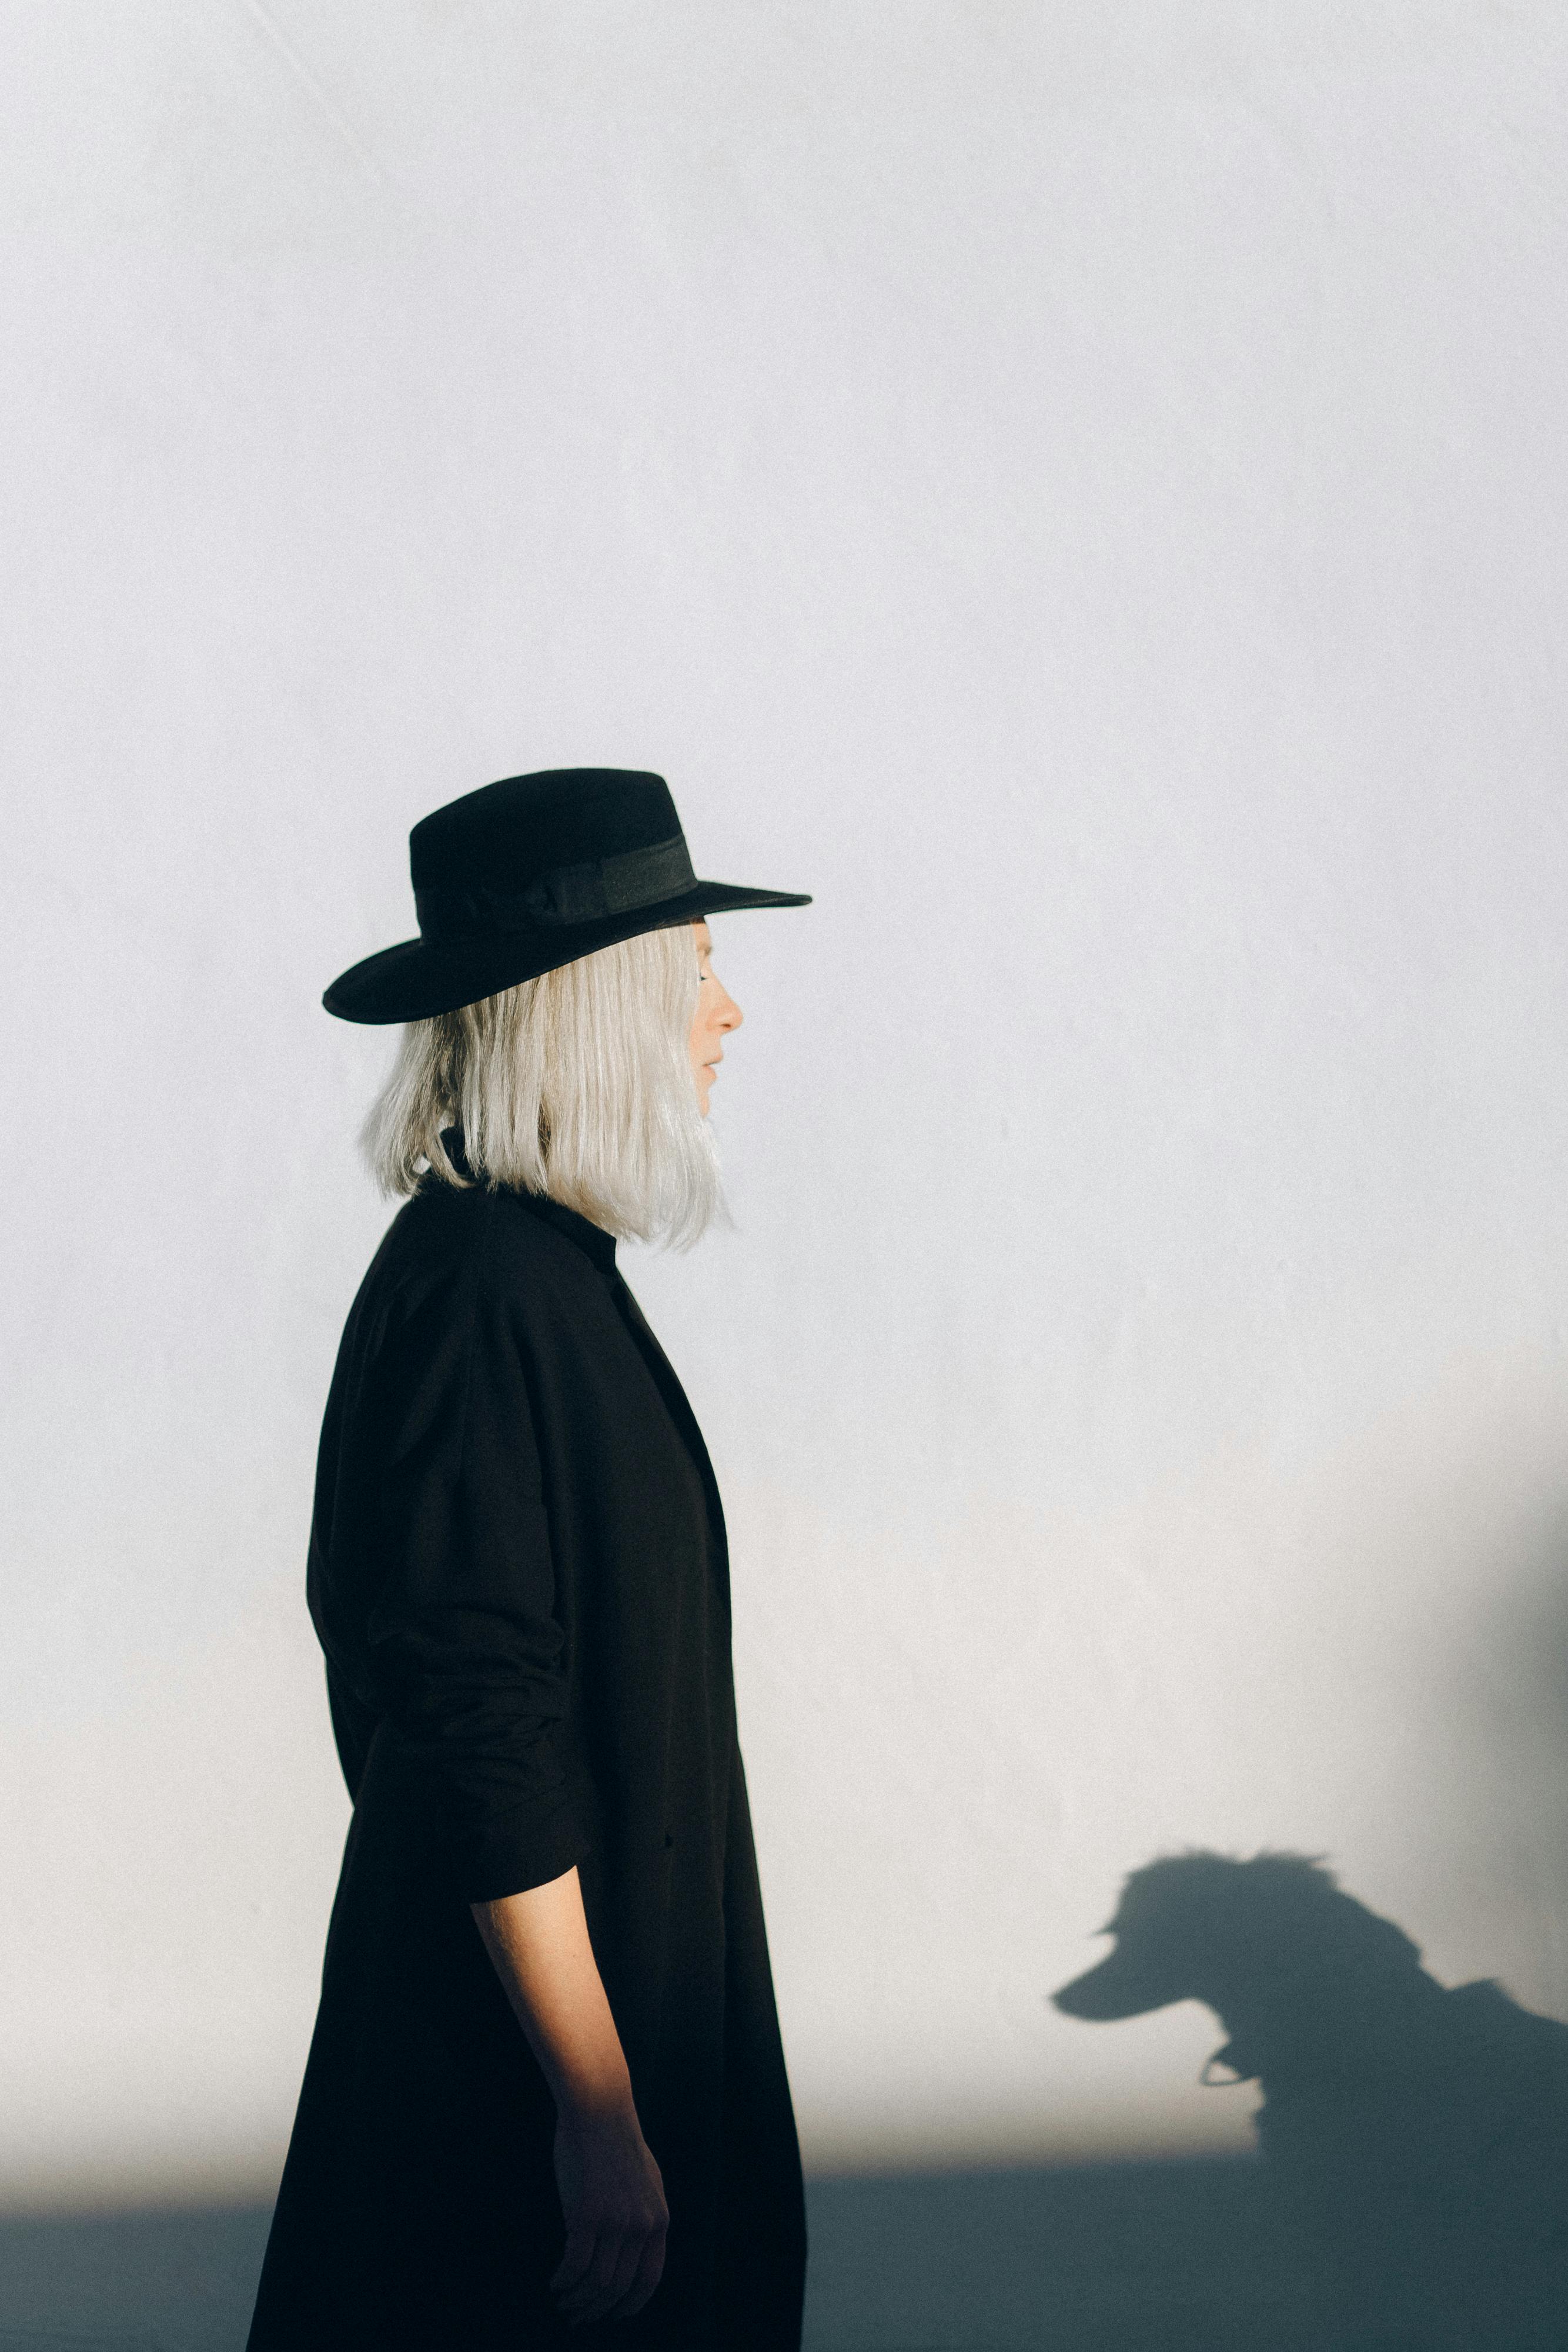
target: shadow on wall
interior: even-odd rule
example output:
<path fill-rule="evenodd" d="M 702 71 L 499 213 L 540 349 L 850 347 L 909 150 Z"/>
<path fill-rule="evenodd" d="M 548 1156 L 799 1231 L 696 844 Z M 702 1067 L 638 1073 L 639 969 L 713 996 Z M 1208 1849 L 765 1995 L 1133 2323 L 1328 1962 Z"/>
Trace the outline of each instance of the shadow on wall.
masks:
<path fill-rule="evenodd" d="M 1568 2028 L 1522 2010 L 1492 1983 L 1441 1988 L 1402 1931 L 1343 1894 L 1316 1862 L 1281 1853 L 1243 1862 L 1197 1852 L 1154 1862 L 1126 1882 L 1109 1958 L 1055 1995 L 1066 2014 L 1108 2021 L 1193 1998 L 1216 2010 L 1229 2038 L 1209 2064 L 1229 2080 L 1259 2079 L 1260 2157 L 811 2181 L 811 2261 L 808 2352 L 1568 2352 Z M 269 2217 L 265 2206 L 0 2221 L 0 2352 L 242 2352 Z"/>
<path fill-rule="evenodd" d="M 1267 2224 L 1287 2263 L 1306 2283 L 1311 2341 L 1354 2352 L 1559 2352 L 1568 2344 L 1568 2026 L 1524 2010 L 1490 1979 L 1447 1990 L 1420 1967 L 1420 1951 L 1402 1930 L 1343 1892 L 1322 1864 L 1300 1854 L 1265 1853 L 1247 1862 L 1198 1851 L 1155 1861 L 1129 1877 L 1109 1929 L 1116 1945 L 1105 1961 L 1057 1991 L 1058 2009 L 1086 2021 L 1124 2020 L 1190 1998 L 1213 2009 L 1230 2037 L 1209 2062 L 1205 2079 L 1258 2080 L 1263 2097 L 1256 2117 Z"/>

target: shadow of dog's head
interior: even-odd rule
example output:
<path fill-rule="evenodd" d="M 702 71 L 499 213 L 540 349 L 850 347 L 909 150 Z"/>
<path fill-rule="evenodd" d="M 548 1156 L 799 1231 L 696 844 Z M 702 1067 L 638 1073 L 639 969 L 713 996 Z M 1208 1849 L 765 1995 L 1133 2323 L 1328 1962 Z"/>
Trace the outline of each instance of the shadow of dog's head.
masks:
<path fill-rule="evenodd" d="M 1228 2019 L 1312 1982 L 1356 1980 L 1364 1990 L 1430 1986 L 1420 1971 L 1420 1950 L 1401 1930 L 1342 1892 L 1320 1859 L 1289 1853 L 1262 1853 L 1248 1861 L 1195 1850 L 1156 1860 L 1129 1875 L 1107 1928 L 1116 1944 L 1105 1960 L 1060 1989 L 1051 1998 L 1059 2011 L 1080 2019 L 1108 2021 L 1142 2015 L 1186 1999 L 1197 1999 Z"/>
<path fill-rule="evenodd" d="M 1129 1876 L 1106 1932 L 1116 1939 L 1108 1958 L 1054 1993 L 1055 2007 L 1075 2019 L 1128 2020 L 1192 1998 L 1218 2013 L 1228 2035 L 1199 2079 L 1259 2084 L 1256 2132 L 1272 2186 L 1325 2256 L 1322 2277 L 1335 2314 L 1322 2340 L 1335 2344 L 1559 2346 L 1568 2267 L 1568 2027 L 1522 2009 L 1489 1979 L 1448 1990 L 1421 1969 L 1419 1949 L 1401 1929 L 1343 1892 L 1318 1859 L 1269 1852 L 1247 1861 L 1192 1851 L 1155 1861 Z M 1448 2334 L 1453 2311 L 1486 2313 L 1485 2333 Z M 1495 2315 L 1504 2290 L 1521 2326 Z"/>

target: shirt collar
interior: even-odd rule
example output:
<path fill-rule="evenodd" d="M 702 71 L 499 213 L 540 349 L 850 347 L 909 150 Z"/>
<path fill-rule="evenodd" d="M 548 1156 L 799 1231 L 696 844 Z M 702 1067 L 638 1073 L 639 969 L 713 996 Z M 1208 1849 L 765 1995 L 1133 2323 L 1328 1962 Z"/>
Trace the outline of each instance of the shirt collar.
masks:
<path fill-rule="evenodd" d="M 614 1273 L 616 1244 L 614 1236 L 576 1211 L 549 1196 L 513 1187 L 503 1187 L 507 1195 L 573 1242 L 603 1273 Z M 442 1141 L 451 1161 L 459 1173 L 476 1181 L 465 1152 L 461 1129 L 455 1127 L 442 1131 Z"/>
<path fill-rule="evenodd" d="M 548 1196 L 522 1191 L 510 1191 L 507 1196 L 517 1200 L 524 1207 L 577 1244 L 604 1274 L 615 1272 L 616 1242 L 612 1235 L 579 1213 Z"/>

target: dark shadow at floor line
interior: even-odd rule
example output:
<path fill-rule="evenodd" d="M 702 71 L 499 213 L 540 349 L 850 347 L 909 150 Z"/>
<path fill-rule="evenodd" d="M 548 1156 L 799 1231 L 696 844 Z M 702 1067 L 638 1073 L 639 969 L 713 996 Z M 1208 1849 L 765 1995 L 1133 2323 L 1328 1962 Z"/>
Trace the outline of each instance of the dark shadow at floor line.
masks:
<path fill-rule="evenodd" d="M 809 2185 L 811 2264 L 806 2352 L 1434 2352 L 1428 2336 L 1352 2327 L 1324 2332 L 1322 2275 L 1281 2209 L 1265 2161 L 1246 2157 L 814 2179 Z M 265 2204 L 0 2221 L 0 2352 L 242 2352 L 269 2217 Z M 1467 2331 L 1458 2340 L 1479 2352 L 1514 2352 L 1507 2330 Z"/>
<path fill-rule="evenodd" d="M 1300 2330 L 1301 2283 L 1269 2234 L 1252 2158 L 819 2179 L 809 2184 L 812 2254 L 808 2352 L 1321 2352 Z M 269 2215 L 263 2205 L 0 2221 L 0 2352 L 241 2352 Z"/>
<path fill-rule="evenodd" d="M 1243 2157 L 819 2179 L 810 2184 L 811 2273 L 808 2308 L 807 2352 L 1323 2352 L 1305 2330 L 1310 2300 L 1291 2246 L 1274 2230 L 1257 2159 Z"/>
<path fill-rule="evenodd" d="M 271 2209 L 255 2203 L 0 2219 L 0 2352 L 242 2352 Z"/>

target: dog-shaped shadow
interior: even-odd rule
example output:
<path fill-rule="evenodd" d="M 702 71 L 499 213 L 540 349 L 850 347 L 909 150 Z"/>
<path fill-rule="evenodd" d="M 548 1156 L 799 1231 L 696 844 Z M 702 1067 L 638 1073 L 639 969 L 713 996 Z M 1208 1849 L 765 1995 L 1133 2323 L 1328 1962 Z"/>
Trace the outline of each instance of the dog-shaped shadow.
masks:
<path fill-rule="evenodd" d="M 1420 1950 L 1403 1931 L 1344 1893 L 1316 1858 L 1267 1852 L 1247 1862 L 1197 1850 L 1155 1861 L 1129 1876 L 1107 1930 L 1116 1940 L 1107 1958 L 1053 1994 L 1056 2008 L 1081 2020 L 1120 2021 L 1192 1999 L 1215 2011 L 1229 2038 L 1204 2069 L 1205 2081 L 1259 2082 L 1258 2139 L 1281 2219 L 1303 2247 L 1320 2284 L 1319 2341 L 1341 2352 L 1563 2352 L 1568 2346 L 1568 2026 L 1524 2010 L 1490 1979 L 1447 1990 L 1422 1969 Z"/>

